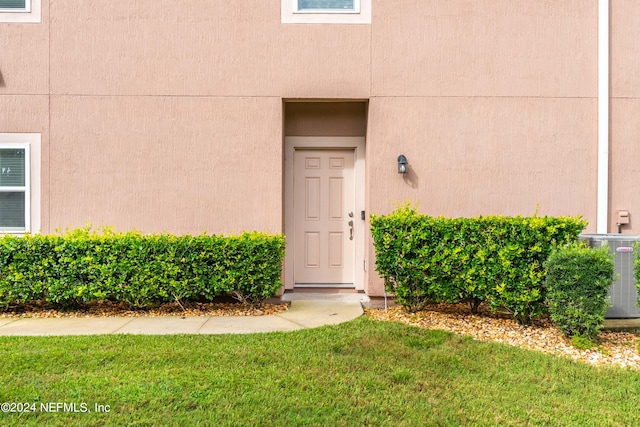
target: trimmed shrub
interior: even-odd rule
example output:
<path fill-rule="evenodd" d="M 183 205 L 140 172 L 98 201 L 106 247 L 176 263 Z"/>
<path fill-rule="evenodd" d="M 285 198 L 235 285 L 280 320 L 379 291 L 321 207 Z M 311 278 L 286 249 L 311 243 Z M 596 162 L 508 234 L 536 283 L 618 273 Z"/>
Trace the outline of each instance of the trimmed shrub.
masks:
<path fill-rule="evenodd" d="M 384 280 L 387 291 L 392 291 L 395 295 L 396 301 L 411 311 L 419 310 L 430 300 L 435 298 L 437 292 L 436 288 L 445 275 L 441 274 L 449 266 L 441 264 L 436 269 L 435 261 L 442 261 L 447 258 L 445 254 L 438 256 L 443 251 L 438 248 L 446 249 L 450 246 L 444 241 L 443 233 L 437 233 L 438 229 L 431 226 L 435 219 L 419 215 L 409 205 L 397 210 L 391 215 L 378 217 L 374 215 L 371 219 L 371 227 L 376 255 L 376 270 Z M 458 301 L 457 295 L 453 295 L 450 299 L 453 303 Z M 444 287 L 443 292 L 440 299 L 448 300 L 443 294 L 449 287 Z M 425 263 L 424 259 L 433 259 L 435 263 Z"/>
<path fill-rule="evenodd" d="M 123 302 L 138 307 L 173 301 L 211 300 L 217 296 L 231 295 L 243 301 L 257 302 L 275 295 L 281 286 L 282 261 L 284 256 L 284 237 L 280 235 L 268 235 L 256 232 L 229 237 L 203 234 L 199 236 L 145 235 L 135 232 L 117 233 L 105 228 L 101 233 L 85 228 L 69 232 L 63 235 L 4 236 L 0 238 L 0 305 L 5 305 L 41 300 L 60 305 L 71 305 L 93 301 L 108 300 Z"/>
<path fill-rule="evenodd" d="M 5 306 L 11 303 L 36 300 L 41 298 L 46 288 L 55 276 L 53 264 L 49 255 L 53 252 L 54 242 L 40 235 L 34 235 L 23 239 L 12 236 L 5 236 L 0 239 L 0 306 Z"/>
<path fill-rule="evenodd" d="M 386 289 L 394 293 L 398 302 L 410 310 L 417 310 L 430 301 L 437 301 L 454 303 L 467 302 L 475 312 L 480 302 L 488 302 L 492 310 L 507 309 L 520 323 L 527 323 L 544 311 L 544 290 L 542 284 L 545 273 L 543 264 L 553 247 L 575 241 L 587 223 L 579 218 L 561 217 L 488 217 L 451 219 L 430 217 L 419 213 L 408 204 L 385 216 L 371 216 L 371 226 L 376 254 L 376 270 L 385 281 Z"/>
<path fill-rule="evenodd" d="M 608 290 L 615 280 L 614 265 L 614 259 L 608 246 L 597 248 L 592 248 L 576 245 L 572 245 L 555 249 L 545 264 L 547 271 L 545 282 L 547 290 L 547 301 L 551 318 L 561 331 L 568 337 L 580 336 L 590 340 L 595 339 L 604 322 L 604 317 L 609 304 L 608 299 Z"/>

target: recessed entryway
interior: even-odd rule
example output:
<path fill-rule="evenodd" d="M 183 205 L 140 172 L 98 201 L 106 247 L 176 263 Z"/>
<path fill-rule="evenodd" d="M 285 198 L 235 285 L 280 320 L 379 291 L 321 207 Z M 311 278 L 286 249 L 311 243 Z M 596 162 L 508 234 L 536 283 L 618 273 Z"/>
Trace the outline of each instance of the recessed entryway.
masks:
<path fill-rule="evenodd" d="M 285 116 L 286 129 L 291 133 L 313 134 L 309 135 L 285 135 L 284 175 L 285 179 L 285 232 L 287 240 L 285 263 L 285 289 L 301 288 L 364 289 L 365 254 L 365 137 L 330 135 L 339 127 L 341 133 L 364 133 L 364 104 L 345 107 L 344 103 L 320 103 L 316 105 L 300 105 L 296 103 L 292 113 Z M 363 112 L 349 115 L 355 111 Z"/>

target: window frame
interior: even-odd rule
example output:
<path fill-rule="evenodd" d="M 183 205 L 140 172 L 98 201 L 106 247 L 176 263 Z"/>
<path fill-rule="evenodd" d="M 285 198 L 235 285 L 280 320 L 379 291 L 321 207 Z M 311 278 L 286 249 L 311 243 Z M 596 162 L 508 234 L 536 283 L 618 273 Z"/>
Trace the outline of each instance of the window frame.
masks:
<path fill-rule="evenodd" d="M 21 149 L 26 147 L 25 158 L 25 228 L 13 227 L 0 228 L 0 235 L 6 234 L 19 235 L 30 233 L 36 233 L 40 232 L 41 222 L 41 199 L 42 153 L 42 137 L 40 133 L 0 133 L 0 148 L 17 148 Z M 3 187 L 6 193 L 8 188 L 16 188 L 14 187 Z"/>
<path fill-rule="evenodd" d="M 6 187 L 0 186 L 0 193 L 15 193 L 24 192 L 24 197 L 25 227 L 4 227 L 0 223 L 0 234 L 15 234 L 28 233 L 30 232 L 31 218 L 31 167 L 30 144 L 26 143 L 0 143 L 0 150 L 11 149 L 25 149 L 25 156 L 24 160 L 25 164 L 25 179 L 24 186 L 8 186 Z"/>
<path fill-rule="evenodd" d="M 25 9 L 4 8 L 0 8 L 0 23 L 41 23 L 41 6 L 42 0 L 25 0 Z"/>
<path fill-rule="evenodd" d="M 354 10 L 336 9 L 306 9 L 300 10 L 298 7 L 298 0 L 281 0 L 281 22 L 284 24 L 371 24 L 371 7 L 372 0 L 354 0 Z"/>

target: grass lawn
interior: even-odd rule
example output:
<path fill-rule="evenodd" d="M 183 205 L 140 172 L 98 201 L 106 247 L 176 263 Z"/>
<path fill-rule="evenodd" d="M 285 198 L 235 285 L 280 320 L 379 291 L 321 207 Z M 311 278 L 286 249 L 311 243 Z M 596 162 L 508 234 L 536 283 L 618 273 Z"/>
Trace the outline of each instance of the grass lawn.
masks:
<path fill-rule="evenodd" d="M 615 426 L 640 425 L 640 372 L 614 368 L 595 368 L 570 361 L 497 344 L 480 342 L 442 332 L 361 318 L 342 325 L 286 333 L 216 336 L 175 335 L 171 336 L 0 337 L 0 402 L 34 403 L 36 413 L 0 413 L 0 425 L 106 425 L 139 426 L 174 425 L 321 426 L 484 425 Z M 75 404 L 76 414 L 56 403 Z M 96 412 L 96 403 L 106 411 Z"/>

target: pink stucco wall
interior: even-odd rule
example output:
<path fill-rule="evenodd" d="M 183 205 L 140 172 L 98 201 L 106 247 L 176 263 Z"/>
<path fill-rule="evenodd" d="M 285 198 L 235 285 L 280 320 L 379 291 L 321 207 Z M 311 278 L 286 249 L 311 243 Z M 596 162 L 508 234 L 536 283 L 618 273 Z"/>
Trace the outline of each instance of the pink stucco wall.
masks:
<path fill-rule="evenodd" d="M 372 32 L 372 96 L 426 96 L 549 97 L 596 97 L 597 47 L 597 1 L 571 0 L 513 1 L 480 0 L 476 1 L 458 0 L 410 0 L 406 1 L 374 1 Z"/>
<path fill-rule="evenodd" d="M 596 113 L 596 101 L 564 98 L 549 100 L 541 98 L 492 98 L 480 97 L 426 98 L 388 98 L 371 100 L 368 146 L 368 165 L 370 169 L 371 211 L 387 213 L 399 201 L 417 201 L 421 210 L 433 215 L 455 216 L 500 215 L 532 215 L 537 210 L 540 215 L 583 215 L 592 219 L 595 215 L 595 207 L 591 199 L 596 191 L 596 123 L 592 120 Z M 396 173 L 395 160 L 400 153 L 408 158 L 409 173 L 403 176 Z M 404 120 L 400 122 L 396 119 L 401 112 Z"/>
<path fill-rule="evenodd" d="M 609 231 L 616 232 L 617 211 L 626 210 L 630 211 L 631 224 L 622 228 L 625 233 L 640 234 L 640 181 L 638 177 L 640 173 L 640 45 L 640 9 L 636 0 L 614 0 L 611 6 L 611 95 L 610 151 L 611 155 L 610 166 L 610 204 Z"/>
<path fill-rule="evenodd" d="M 280 0 L 228 1 L 192 0 L 168 1 L 146 0 L 133 2 L 124 0 L 86 2 L 80 8 L 76 0 L 57 0 L 52 7 L 52 83 L 53 92 L 99 95 L 106 94 L 135 95 L 258 96 L 334 98 L 348 92 L 359 99 L 369 95 L 370 28 L 366 26 L 318 26 L 284 25 L 280 23 Z"/>
<path fill-rule="evenodd" d="M 0 45 L 1 49 L 0 64 L 0 96 L 8 94 L 33 95 L 49 95 L 49 27 L 47 23 L 39 24 L 28 24 L 0 23 Z M 45 4 L 42 13 L 43 19 L 48 19 L 48 8 Z M 12 122 L 6 121 L 0 121 L 3 126 L 9 126 Z M 9 102 L 7 98 L 3 98 L 2 104 Z"/>
<path fill-rule="evenodd" d="M 116 225 L 120 229 L 136 228 L 146 232 L 195 233 L 205 231 L 219 233 L 239 232 L 247 230 L 280 231 L 282 220 L 281 188 L 282 184 L 282 146 L 269 142 L 281 140 L 282 131 L 276 124 L 281 122 L 281 103 L 277 98 L 173 97 L 98 97 L 58 96 L 52 98 L 51 163 L 51 197 L 53 201 L 50 214 L 51 226 L 81 225 L 87 220 Z"/>
<path fill-rule="evenodd" d="M 202 231 L 228 233 L 246 230 L 283 231 L 283 139 L 285 135 L 366 135 L 366 201 L 368 213 L 389 213 L 396 203 L 417 201 L 421 210 L 434 215 L 459 216 L 502 214 L 581 215 L 590 222 L 587 232 L 595 232 L 597 189 L 597 0 L 497 0 L 373 0 L 371 25 L 281 24 L 281 0 L 222 1 L 212 0 L 99 0 L 78 3 L 74 0 L 43 0 L 41 24 L 0 24 L 0 132 L 37 132 L 42 134 L 42 232 L 90 223 L 153 232 L 198 233 Z M 611 1 L 611 137 L 609 231 L 615 231 L 615 211 L 630 210 L 633 223 L 623 231 L 640 234 L 640 214 L 638 154 L 640 97 L 640 11 L 635 0 Z M 408 156 L 410 174 L 398 176 L 395 162 L 399 153 Z M 373 273 L 368 276 L 368 292 L 380 295 L 383 286 Z M 339 101 L 329 109 L 318 101 Z M 373 253 L 369 251 L 367 262 L 373 266 Z"/>

